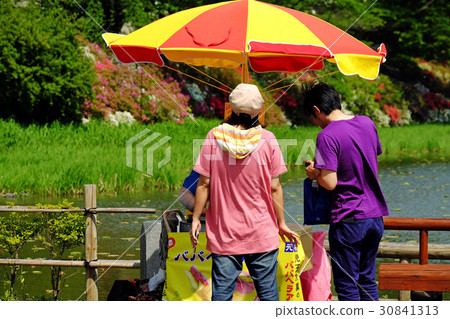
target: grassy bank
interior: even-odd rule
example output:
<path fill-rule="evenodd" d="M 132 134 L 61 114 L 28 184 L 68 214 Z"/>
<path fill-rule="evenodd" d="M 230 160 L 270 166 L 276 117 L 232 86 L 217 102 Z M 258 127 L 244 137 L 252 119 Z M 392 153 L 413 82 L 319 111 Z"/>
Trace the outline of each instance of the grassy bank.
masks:
<path fill-rule="evenodd" d="M 179 187 L 192 167 L 201 142 L 209 130 L 220 122 L 216 120 L 195 119 L 199 125 L 190 120 L 182 125 L 174 123 L 159 123 L 149 126 L 138 125 L 114 127 L 98 121 L 85 125 L 66 125 L 54 124 L 42 127 L 34 126 L 23 127 L 11 121 L 0 121 L 0 193 L 15 192 L 47 195 L 56 194 L 76 194 L 81 192 L 84 184 L 95 183 L 100 191 L 110 193 L 126 191 L 136 192 L 148 189 L 166 189 Z M 393 128 L 380 128 L 379 132 L 384 152 L 380 157 L 381 162 L 404 160 L 435 160 L 446 161 L 450 160 L 450 149 L 447 144 L 450 139 L 450 126 L 432 124 Z M 320 129 L 315 127 L 300 127 L 293 129 L 289 127 L 269 127 L 287 150 L 286 160 L 290 165 L 301 164 L 301 157 L 312 156 L 315 138 Z M 141 155 L 136 152 L 137 145 L 140 141 L 149 146 L 156 145 L 165 135 L 171 139 L 155 150 L 153 163 L 155 163 L 153 174 L 149 175 L 149 168 L 146 164 L 146 147 Z M 133 162 L 127 164 L 126 142 L 141 132 L 143 136 L 133 144 L 133 153 L 128 153 Z M 170 161 L 159 169 L 156 165 L 168 159 L 166 151 L 170 145 Z M 145 142 L 144 139 L 156 132 L 162 134 L 153 140 Z M 137 170 L 137 158 L 142 158 L 142 172 Z"/>

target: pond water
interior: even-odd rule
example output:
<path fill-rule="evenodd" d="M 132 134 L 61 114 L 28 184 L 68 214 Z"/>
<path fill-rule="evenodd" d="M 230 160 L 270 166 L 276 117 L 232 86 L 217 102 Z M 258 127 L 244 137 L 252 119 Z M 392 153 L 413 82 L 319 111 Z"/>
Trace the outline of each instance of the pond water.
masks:
<path fill-rule="evenodd" d="M 397 217 L 450 218 L 450 212 L 448 198 L 450 194 L 450 163 L 445 162 L 429 163 L 387 164 L 380 166 L 379 179 L 390 210 L 390 216 Z M 184 211 L 183 206 L 176 200 L 178 191 L 109 196 L 99 195 L 97 201 L 97 207 L 148 207 L 157 209 L 157 214 L 121 214 L 103 213 L 98 215 L 98 259 L 117 259 L 136 260 L 140 259 L 139 240 L 142 222 L 146 220 L 153 220 L 159 223 L 161 214 L 164 210 L 177 209 Z M 286 218 L 288 222 L 303 224 L 303 196 L 302 185 L 305 175 L 303 170 L 297 169 L 282 176 L 285 204 Z M 22 267 L 26 271 L 23 292 L 35 298 L 50 298 L 51 280 L 49 267 L 28 267 Z M 85 282 L 84 268 L 70 268 L 67 273 L 60 299 L 65 300 L 86 300 L 83 294 Z M 140 277 L 139 269 L 103 269 L 99 270 L 99 300 L 105 300 L 115 280 Z M 386 231 L 382 240 L 394 242 L 418 242 L 418 232 L 400 231 Z M 36 203 L 58 203 L 62 198 L 43 198 L 28 197 L 14 200 L 17 205 L 32 205 Z M 429 237 L 430 243 L 450 243 L 450 232 L 430 232 Z M 28 242 L 23 255 L 32 258 L 47 257 L 43 250 L 34 253 L 31 249 L 34 243 Z M 84 253 L 84 247 L 68 250 L 66 258 L 80 258 Z M 69 198 L 75 206 L 84 207 L 84 202 L 82 197 Z M 313 226 L 313 230 L 327 230 L 327 226 Z M 8 271 L 7 266 L 0 266 L 2 273 Z M 0 205 L 4 205 L 4 199 L 0 199 Z"/>

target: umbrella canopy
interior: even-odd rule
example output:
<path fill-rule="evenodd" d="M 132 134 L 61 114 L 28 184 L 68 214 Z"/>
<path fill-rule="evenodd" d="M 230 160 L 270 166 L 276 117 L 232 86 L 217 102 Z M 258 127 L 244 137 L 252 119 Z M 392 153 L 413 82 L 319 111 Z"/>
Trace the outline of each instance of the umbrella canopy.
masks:
<path fill-rule="evenodd" d="M 292 9 L 253 0 L 223 2 L 194 8 L 176 13 L 156 21 L 125 36 L 108 32 L 102 36 L 120 61 L 124 63 L 149 62 L 164 66 L 163 54 L 168 60 L 199 66 L 234 68 L 241 66 L 250 67 L 257 72 L 281 71 L 294 72 L 307 68 L 319 70 L 323 67 L 323 59 L 336 64 L 344 75 L 357 74 L 363 78 L 374 79 L 378 76 L 380 66 L 387 54 L 383 44 L 377 52 L 338 28 L 318 18 Z"/>

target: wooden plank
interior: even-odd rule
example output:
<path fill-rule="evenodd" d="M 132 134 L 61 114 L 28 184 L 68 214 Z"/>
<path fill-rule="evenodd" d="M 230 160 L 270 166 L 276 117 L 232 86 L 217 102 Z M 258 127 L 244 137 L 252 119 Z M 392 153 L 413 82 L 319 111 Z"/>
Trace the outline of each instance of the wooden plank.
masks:
<path fill-rule="evenodd" d="M 419 244 L 405 243 L 381 242 L 378 249 L 377 258 L 398 258 L 419 259 Z M 431 259 L 446 260 L 450 260 L 450 245 L 446 244 L 428 244 L 428 258 Z M 328 240 L 324 240 L 324 246 L 327 252 L 329 252 L 329 244 Z"/>
<path fill-rule="evenodd" d="M 38 208 L 35 206 L 6 206 L 2 205 L 0 208 L 0 212 L 15 212 L 32 213 L 41 212 L 52 213 L 75 212 L 84 213 L 85 209 L 81 208 L 75 209 L 52 209 Z M 145 213 L 154 214 L 157 210 L 154 208 L 126 208 L 119 207 L 115 208 L 94 208 L 90 209 L 90 212 L 95 213 Z"/>
<path fill-rule="evenodd" d="M 17 212 L 17 213 L 21 212 L 25 213 L 26 212 L 34 212 L 32 213 L 39 212 L 53 213 L 72 212 L 77 212 L 84 213 L 85 209 L 50 209 L 38 208 L 34 206 L 11 206 L 13 207 L 7 206 L 0 206 L 0 212 Z"/>
<path fill-rule="evenodd" d="M 97 219 L 96 214 L 90 212 L 86 214 L 85 250 L 86 260 L 88 262 L 97 260 Z M 98 301 L 98 288 L 97 284 L 98 274 L 97 269 L 87 266 L 86 269 L 86 295 L 87 301 Z M 96 208 L 97 203 L 96 200 L 96 184 L 90 185 L 84 185 L 85 199 L 85 209 L 88 210 L 92 208 Z"/>
<path fill-rule="evenodd" d="M 399 301 L 407 301 L 411 300 L 411 291 L 407 290 L 399 290 L 398 294 L 399 296 Z M 405 258 L 402 258 L 400 261 L 400 263 L 405 264 L 409 264 L 410 262 L 410 260 Z"/>
<path fill-rule="evenodd" d="M 85 264 L 84 261 L 78 260 L 60 260 L 38 259 L 5 259 L 1 258 L 0 261 L 0 265 L 7 265 L 14 266 L 12 265 L 35 266 L 51 266 L 72 267 L 84 267 Z"/>
<path fill-rule="evenodd" d="M 426 230 L 420 230 L 420 241 L 419 239 L 420 247 L 420 264 L 425 265 L 423 264 L 428 264 L 428 231 Z"/>
<path fill-rule="evenodd" d="M 383 220 L 385 229 L 406 230 L 422 230 L 445 231 L 450 231 L 450 218 L 413 218 L 391 217 L 384 217 Z"/>
<path fill-rule="evenodd" d="M 0 258 L 0 265 L 7 265 L 12 266 L 16 265 L 31 266 L 50 266 L 73 267 L 85 267 L 85 262 L 81 260 L 61 260 L 39 259 L 12 259 Z M 140 260 L 121 260 L 105 259 L 101 259 L 96 261 L 91 261 L 90 264 L 91 268 L 140 268 Z"/>
<path fill-rule="evenodd" d="M 153 208 L 95 208 L 90 210 L 91 212 L 102 213 L 145 213 L 154 214 L 157 210 Z"/>
<path fill-rule="evenodd" d="M 379 289 L 386 290 L 413 290 L 436 291 L 450 291 L 450 265 L 432 264 L 423 265 L 415 264 L 398 264 L 384 263 L 380 265 L 379 274 Z"/>

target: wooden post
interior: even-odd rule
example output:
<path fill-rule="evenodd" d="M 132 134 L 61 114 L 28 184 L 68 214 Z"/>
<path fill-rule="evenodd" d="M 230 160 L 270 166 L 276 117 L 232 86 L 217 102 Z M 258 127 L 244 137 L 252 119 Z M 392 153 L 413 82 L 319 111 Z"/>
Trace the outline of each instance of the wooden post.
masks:
<path fill-rule="evenodd" d="M 86 301 L 98 301 L 98 287 L 97 283 L 98 275 L 97 269 L 89 266 L 89 262 L 97 260 L 97 218 L 96 213 L 89 212 L 89 209 L 97 207 L 96 198 L 96 184 L 92 185 L 84 185 L 85 200 L 86 220 L 85 247 L 86 263 Z"/>
<path fill-rule="evenodd" d="M 398 296 L 399 301 L 409 301 L 411 298 L 411 291 L 405 290 L 399 290 L 399 298 Z M 400 257 L 400 263 L 405 264 L 409 264 L 410 262 L 411 261 L 407 258 L 402 257 L 401 259 Z"/>
<path fill-rule="evenodd" d="M 241 82 L 244 83 L 249 83 L 249 71 L 248 62 L 243 64 L 242 65 L 242 73 Z"/>
<path fill-rule="evenodd" d="M 426 230 L 420 230 L 420 253 L 420 264 L 428 264 L 428 231 Z"/>

